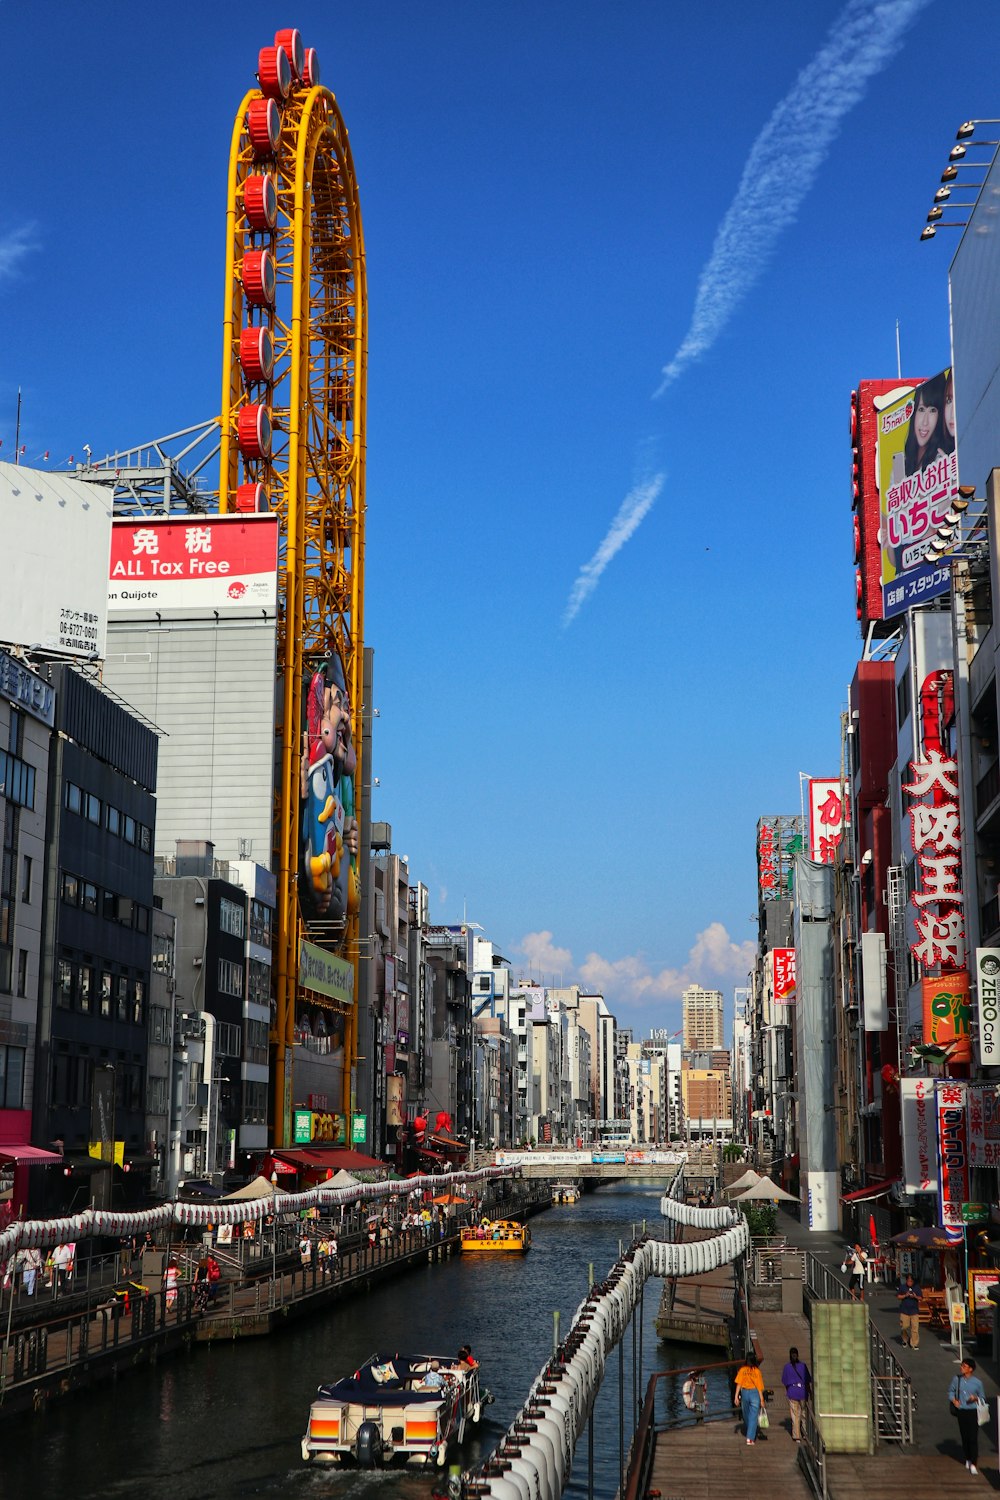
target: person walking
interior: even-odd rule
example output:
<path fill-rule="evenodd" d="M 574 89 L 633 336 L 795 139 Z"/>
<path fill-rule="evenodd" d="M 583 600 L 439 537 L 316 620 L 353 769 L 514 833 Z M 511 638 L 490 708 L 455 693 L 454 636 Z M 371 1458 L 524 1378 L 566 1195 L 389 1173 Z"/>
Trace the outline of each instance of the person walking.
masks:
<path fill-rule="evenodd" d="M 781 1372 L 781 1381 L 784 1386 L 790 1409 L 793 1441 L 797 1443 L 801 1441 L 803 1407 L 811 1392 L 811 1375 L 805 1362 L 800 1360 L 797 1347 L 790 1347 L 788 1361 Z"/>
<path fill-rule="evenodd" d="M 919 1307 L 922 1289 L 915 1284 L 912 1274 L 908 1273 L 900 1282 L 896 1293 L 899 1306 L 899 1316 L 901 1331 L 901 1342 L 904 1347 L 908 1346 L 915 1351 L 919 1348 Z"/>
<path fill-rule="evenodd" d="M 734 1406 L 741 1411 L 746 1438 L 746 1444 L 752 1447 L 755 1443 L 760 1415 L 763 1405 L 763 1378 L 756 1355 L 751 1352 L 746 1355 L 743 1363 L 737 1370 L 734 1383 L 736 1392 Z"/>
<path fill-rule="evenodd" d="M 852 1300 L 864 1301 L 864 1292 L 867 1279 L 867 1255 L 860 1243 L 856 1243 L 849 1256 L 850 1292 Z"/>
<path fill-rule="evenodd" d="M 707 1388 L 703 1369 L 692 1369 L 682 1388 L 682 1398 L 686 1409 L 693 1413 L 697 1422 L 703 1420 L 707 1404 Z"/>
<path fill-rule="evenodd" d="M 985 1402 L 985 1392 L 981 1379 L 975 1374 L 977 1361 L 967 1356 L 960 1365 L 960 1372 L 953 1377 L 949 1387 L 948 1396 L 958 1420 L 966 1468 L 973 1475 L 978 1474 L 979 1401 Z"/>

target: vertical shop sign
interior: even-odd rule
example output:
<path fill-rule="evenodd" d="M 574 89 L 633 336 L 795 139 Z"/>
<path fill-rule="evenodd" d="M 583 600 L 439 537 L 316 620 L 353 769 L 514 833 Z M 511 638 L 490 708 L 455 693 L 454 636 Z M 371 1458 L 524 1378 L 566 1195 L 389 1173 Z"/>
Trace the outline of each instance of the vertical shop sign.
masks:
<path fill-rule="evenodd" d="M 902 1079 L 899 1084 L 901 1107 L 901 1124 L 903 1147 L 904 1188 L 907 1193 L 923 1193 L 935 1191 L 938 1185 L 937 1158 L 937 1122 L 935 1107 L 933 1080 L 922 1078 Z"/>
<path fill-rule="evenodd" d="M 966 1084 L 959 1080 L 938 1081 L 935 1087 L 939 1160 L 939 1216 L 941 1224 L 957 1243 L 964 1238 L 962 1206 L 970 1197 L 969 1149 L 968 1142 Z"/>

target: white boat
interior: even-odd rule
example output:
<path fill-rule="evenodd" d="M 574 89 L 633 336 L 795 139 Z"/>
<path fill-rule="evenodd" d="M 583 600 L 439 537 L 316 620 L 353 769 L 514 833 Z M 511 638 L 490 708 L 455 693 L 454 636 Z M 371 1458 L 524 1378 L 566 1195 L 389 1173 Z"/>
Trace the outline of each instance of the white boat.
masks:
<path fill-rule="evenodd" d="M 449 1356 L 392 1354 L 371 1356 L 354 1374 L 333 1384 L 320 1386 L 310 1409 L 308 1427 L 301 1444 L 303 1460 L 377 1467 L 393 1463 L 445 1464 L 449 1452 L 463 1442 L 468 1425 L 479 1423 L 482 1407 L 492 1402 L 492 1396 L 480 1387 L 478 1366 Z M 427 1388 L 427 1377 L 442 1379 L 441 1387 Z"/>
<path fill-rule="evenodd" d="M 556 1183 L 552 1189 L 552 1203 L 559 1203 L 572 1204 L 577 1202 L 581 1195 L 580 1189 L 575 1183 Z"/>

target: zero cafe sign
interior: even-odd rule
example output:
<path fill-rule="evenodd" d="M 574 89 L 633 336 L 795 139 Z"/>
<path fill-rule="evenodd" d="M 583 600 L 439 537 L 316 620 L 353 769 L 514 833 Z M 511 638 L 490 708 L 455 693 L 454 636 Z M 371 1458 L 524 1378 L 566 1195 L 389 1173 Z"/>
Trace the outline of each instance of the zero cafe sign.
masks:
<path fill-rule="evenodd" d="M 978 1032 L 980 1061 L 983 1066 L 1000 1066 L 1000 948 L 977 948 L 975 952 L 978 987 Z"/>

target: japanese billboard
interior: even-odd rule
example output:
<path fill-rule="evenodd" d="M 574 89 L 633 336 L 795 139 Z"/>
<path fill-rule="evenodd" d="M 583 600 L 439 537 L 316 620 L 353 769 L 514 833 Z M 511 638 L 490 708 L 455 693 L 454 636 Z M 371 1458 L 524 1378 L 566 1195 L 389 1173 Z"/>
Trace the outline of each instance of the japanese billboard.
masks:
<path fill-rule="evenodd" d="M 970 1197 L 969 1151 L 966 1112 L 966 1083 L 959 1080 L 939 1080 L 936 1085 L 936 1106 L 939 1159 L 939 1222 L 957 1243 L 964 1238 L 962 1206 Z"/>
<path fill-rule="evenodd" d="M 968 1133 L 970 1166 L 994 1169 L 1000 1167 L 1000 1101 L 995 1084 L 969 1083 L 968 1088 Z"/>
<path fill-rule="evenodd" d="M 355 780 L 357 754 L 353 736 L 353 715 L 343 659 L 335 648 L 304 681 L 300 792 L 299 908 L 306 929 L 333 947 L 342 944 L 349 916 L 360 909 L 360 885 L 358 863 L 360 843 Z"/>
<path fill-rule="evenodd" d="M 975 952 L 977 984 L 977 1034 L 979 1049 L 979 1059 L 982 1066 L 1000 1066 L 1000 948 L 977 948 Z"/>
<path fill-rule="evenodd" d="M 925 1078 L 901 1078 L 899 1084 L 901 1107 L 901 1128 L 903 1144 L 903 1164 L 904 1188 L 907 1193 L 923 1193 L 936 1191 L 938 1183 L 937 1144 L 937 1126 L 933 1080 Z"/>
<path fill-rule="evenodd" d="M 777 948 L 772 951 L 773 975 L 773 996 L 775 1004 L 789 1004 L 794 1001 L 797 981 L 797 963 L 796 950 L 792 948 Z"/>
<path fill-rule="evenodd" d="M 909 390 L 901 390 L 897 398 L 878 403 L 878 455 L 883 603 L 885 616 L 891 618 L 946 591 L 951 583 L 948 562 L 925 562 L 926 547 L 946 516 L 957 493 L 958 478 L 952 372 L 950 368 Z"/>
<path fill-rule="evenodd" d="M 843 796 L 843 787 L 840 779 L 809 779 L 809 849 L 811 858 L 820 863 L 833 863 L 837 846 L 840 842 L 850 814 Z"/>
<path fill-rule="evenodd" d="M 937 978 L 924 978 L 921 985 L 923 1006 L 923 1046 L 941 1049 L 942 1057 L 933 1060 L 950 1063 L 966 1063 L 971 1061 L 969 974 L 963 970 L 944 973 Z"/>
<path fill-rule="evenodd" d="M 757 826 L 758 891 L 760 899 L 764 901 L 790 897 L 793 887 L 793 857 L 803 849 L 802 824 L 800 818 L 785 816 L 761 818 Z"/>
<path fill-rule="evenodd" d="M 942 752 L 933 714 L 924 715 L 925 757 L 911 762 L 912 780 L 902 785 L 910 800 L 909 817 L 912 844 L 916 858 L 916 886 L 909 899 L 918 912 L 914 920 L 916 937 L 910 951 L 923 972 L 923 1044 L 941 1050 L 935 1061 L 971 1062 L 969 978 L 965 963 L 964 893 L 961 885 L 960 832 L 957 763 Z M 938 967 L 939 977 L 928 977 L 927 971 Z"/>
<path fill-rule="evenodd" d="M 167 616 L 177 618 L 274 614 L 277 597 L 278 517 L 272 514 L 134 518 L 115 521 L 112 530 L 107 606 L 111 618 Z"/>
<path fill-rule="evenodd" d="M 106 577 L 112 518 L 112 497 L 107 488 L 58 474 L 0 462 L 0 554 L 6 561 L 0 584 L 0 642 L 76 657 L 104 658 L 106 646 L 107 596 Z"/>

